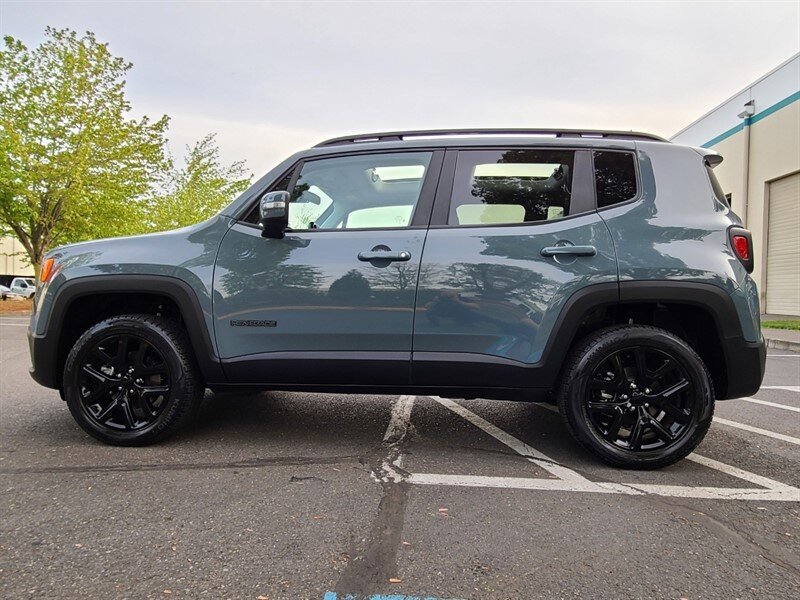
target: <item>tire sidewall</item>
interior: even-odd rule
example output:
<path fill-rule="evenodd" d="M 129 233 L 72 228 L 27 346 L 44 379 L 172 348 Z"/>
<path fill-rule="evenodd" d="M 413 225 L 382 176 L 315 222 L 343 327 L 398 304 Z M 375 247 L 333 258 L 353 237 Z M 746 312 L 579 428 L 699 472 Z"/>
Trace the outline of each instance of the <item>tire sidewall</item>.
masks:
<path fill-rule="evenodd" d="M 704 436 L 713 415 L 714 396 L 708 373 L 701 359 L 688 344 L 666 332 L 655 329 L 654 330 L 621 329 L 609 330 L 606 336 L 583 355 L 571 371 L 574 376 L 568 385 L 568 389 L 563 408 L 565 415 L 573 424 L 573 429 L 579 440 L 601 456 L 614 463 L 631 467 L 669 464 L 691 452 Z M 613 352 L 636 346 L 641 346 L 667 352 L 681 365 L 694 390 L 692 409 L 692 421 L 678 442 L 666 448 L 644 452 L 637 454 L 615 446 L 602 437 L 590 420 L 587 404 L 588 393 L 587 387 L 594 370 Z"/>
<path fill-rule="evenodd" d="M 76 343 L 69 355 L 65 365 L 63 380 L 64 396 L 69 409 L 76 421 L 87 433 L 104 442 L 117 445 L 141 445 L 151 443 L 164 435 L 165 430 L 180 416 L 180 402 L 191 392 L 187 388 L 184 373 L 184 366 L 180 358 L 180 354 L 172 339 L 158 327 L 142 321 L 120 318 L 99 323 L 83 334 Z M 80 370 L 86 356 L 93 346 L 105 339 L 121 334 L 132 335 L 139 337 L 151 344 L 161 353 L 167 365 L 170 379 L 170 392 L 166 405 L 154 422 L 147 426 L 133 431 L 120 431 L 102 426 L 89 416 L 80 397 Z"/>

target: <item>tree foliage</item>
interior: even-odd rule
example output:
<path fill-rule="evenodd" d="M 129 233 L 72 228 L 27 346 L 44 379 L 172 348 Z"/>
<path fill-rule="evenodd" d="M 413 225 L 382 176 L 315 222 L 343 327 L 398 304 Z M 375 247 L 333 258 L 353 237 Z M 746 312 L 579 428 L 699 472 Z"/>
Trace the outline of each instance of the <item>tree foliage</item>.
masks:
<path fill-rule="evenodd" d="M 81 36 L 72 31 L 47 28 L 45 41 L 36 48 L 28 48 L 19 40 L 6 35 L 0 55 L 0 226 L 15 235 L 24 246 L 32 263 L 37 268 L 46 249 L 60 243 L 135 232 L 141 228 L 141 209 L 152 183 L 166 167 L 165 136 L 168 120 L 166 116 L 152 122 L 147 116 L 137 119 L 130 116 L 131 107 L 125 95 L 125 76 L 132 65 L 115 56 L 89 32 Z"/>
<path fill-rule="evenodd" d="M 147 217 L 148 224 L 155 230 L 165 230 L 194 224 L 213 215 L 249 186 L 251 178 L 242 160 L 227 166 L 221 165 L 219 153 L 214 134 L 209 134 L 187 150 L 184 167 L 179 169 L 173 168 L 167 176 L 165 184 L 166 189 L 164 193 L 159 194 L 150 202 Z"/>

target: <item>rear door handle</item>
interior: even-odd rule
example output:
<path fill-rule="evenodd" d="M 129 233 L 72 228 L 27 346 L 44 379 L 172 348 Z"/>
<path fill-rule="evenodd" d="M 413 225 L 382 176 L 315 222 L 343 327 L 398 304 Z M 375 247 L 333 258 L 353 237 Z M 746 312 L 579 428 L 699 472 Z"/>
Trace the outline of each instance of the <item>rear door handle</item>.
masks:
<path fill-rule="evenodd" d="M 544 257 L 548 257 L 565 255 L 580 256 L 594 256 L 598 253 L 594 246 L 581 246 L 565 245 L 563 246 L 556 246 L 544 247 L 541 251 L 541 255 Z"/>
<path fill-rule="evenodd" d="M 406 251 L 386 251 L 380 250 L 376 251 L 363 251 L 358 254 L 358 258 L 360 261 L 369 262 L 375 260 L 395 261 L 404 262 L 410 260 L 411 256 L 410 252 Z"/>

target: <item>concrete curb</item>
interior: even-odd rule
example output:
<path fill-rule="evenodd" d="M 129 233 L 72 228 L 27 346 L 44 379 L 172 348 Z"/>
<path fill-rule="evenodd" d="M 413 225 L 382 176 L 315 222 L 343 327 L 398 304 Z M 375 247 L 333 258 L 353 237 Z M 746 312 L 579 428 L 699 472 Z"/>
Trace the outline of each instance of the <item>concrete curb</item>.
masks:
<path fill-rule="evenodd" d="M 767 348 L 786 350 L 796 352 L 800 352 L 800 342 L 796 342 L 784 340 L 765 338 Z"/>

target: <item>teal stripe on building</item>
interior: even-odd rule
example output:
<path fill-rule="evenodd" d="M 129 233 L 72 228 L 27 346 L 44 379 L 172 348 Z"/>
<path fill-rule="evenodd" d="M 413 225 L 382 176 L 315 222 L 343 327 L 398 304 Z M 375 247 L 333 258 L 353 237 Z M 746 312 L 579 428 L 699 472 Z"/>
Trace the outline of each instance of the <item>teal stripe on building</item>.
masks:
<path fill-rule="evenodd" d="M 800 100 L 800 91 L 798 91 L 758 113 L 745 120 L 751 125 L 790 105 L 796 101 Z M 701 146 L 704 148 L 709 148 L 713 146 L 743 130 L 745 123 L 743 122 L 715 137 Z"/>

